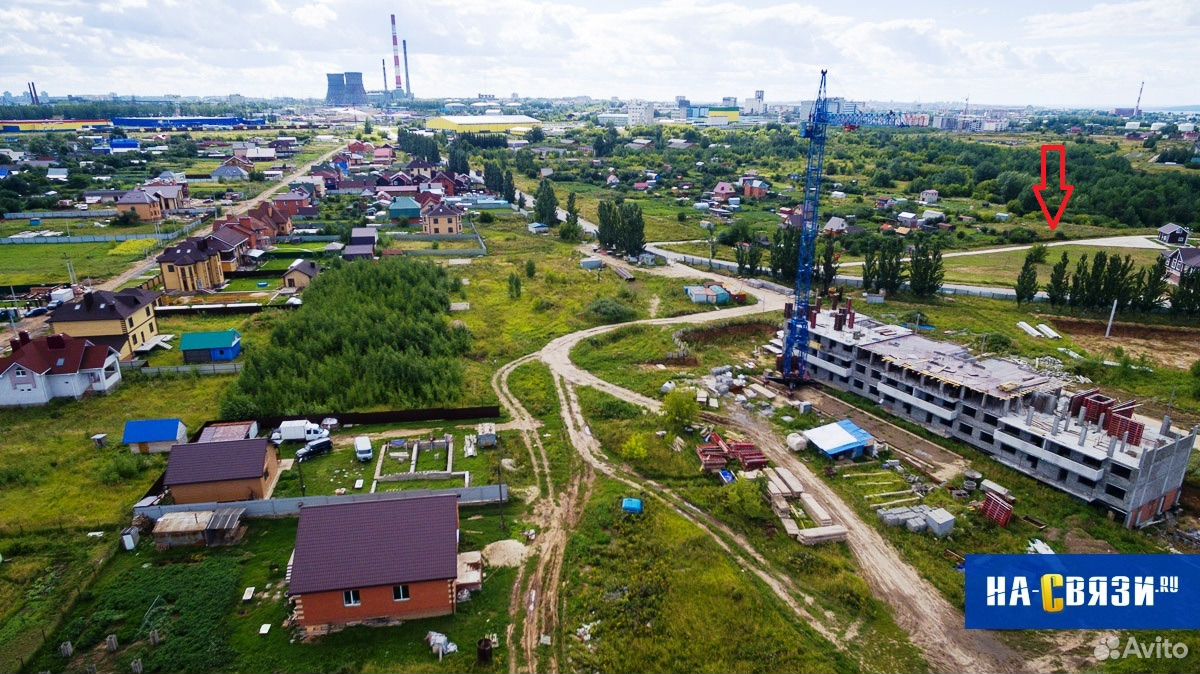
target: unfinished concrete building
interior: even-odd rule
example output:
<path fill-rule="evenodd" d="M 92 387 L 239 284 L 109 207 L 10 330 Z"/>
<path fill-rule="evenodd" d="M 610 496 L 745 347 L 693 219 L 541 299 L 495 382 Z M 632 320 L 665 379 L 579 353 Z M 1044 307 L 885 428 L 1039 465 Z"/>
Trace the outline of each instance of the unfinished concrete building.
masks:
<path fill-rule="evenodd" d="M 819 306 L 809 314 L 813 345 L 809 355 L 810 375 L 815 381 L 871 399 L 896 415 L 916 423 L 940 435 L 970 444 L 1003 464 L 1089 502 L 1101 504 L 1123 515 L 1126 527 L 1138 527 L 1151 523 L 1176 504 L 1198 430 L 1173 429 L 1169 416 L 1158 421 L 1135 413 L 1136 403 L 1121 403 L 1093 389 L 1070 393 L 1064 381 L 1003 358 L 978 358 L 961 346 L 925 338 L 904 327 L 886 324 L 857 314 L 849 306 L 836 310 L 819 310 Z M 778 353 L 778 340 L 767 348 Z"/>

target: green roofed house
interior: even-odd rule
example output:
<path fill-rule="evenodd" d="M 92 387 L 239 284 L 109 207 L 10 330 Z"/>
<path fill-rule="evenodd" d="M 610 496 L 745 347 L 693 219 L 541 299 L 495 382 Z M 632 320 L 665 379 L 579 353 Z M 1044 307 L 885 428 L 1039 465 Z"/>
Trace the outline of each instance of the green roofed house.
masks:
<path fill-rule="evenodd" d="M 389 215 L 391 219 L 409 221 L 421 217 L 421 207 L 419 203 L 411 197 L 403 196 L 394 198 L 389 206 Z"/>
<path fill-rule="evenodd" d="M 182 336 L 180 347 L 185 363 L 204 363 L 233 361 L 242 353 L 241 335 L 238 331 L 231 329 L 224 331 L 187 333 Z"/>

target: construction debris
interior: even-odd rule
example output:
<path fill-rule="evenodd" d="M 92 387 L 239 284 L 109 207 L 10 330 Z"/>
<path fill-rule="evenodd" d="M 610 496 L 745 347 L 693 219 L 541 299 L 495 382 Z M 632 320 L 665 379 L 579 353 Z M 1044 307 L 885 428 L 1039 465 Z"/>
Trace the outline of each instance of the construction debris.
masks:
<path fill-rule="evenodd" d="M 954 530 L 955 517 L 943 508 L 933 508 L 927 505 L 919 504 L 918 505 L 889 508 L 882 508 L 877 511 L 882 521 L 889 526 L 902 526 L 913 532 L 928 531 L 939 538 L 948 535 Z"/>

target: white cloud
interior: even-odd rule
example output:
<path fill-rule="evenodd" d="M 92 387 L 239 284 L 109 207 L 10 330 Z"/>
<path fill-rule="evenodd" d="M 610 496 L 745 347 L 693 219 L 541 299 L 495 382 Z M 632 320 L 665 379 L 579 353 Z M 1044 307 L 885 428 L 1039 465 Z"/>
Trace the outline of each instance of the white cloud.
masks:
<path fill-rule="evenodd" d="M 1111 105 L 1128 99 L 1141 79 L 1147 79 L 1147 101 L 1162 104 L 1194 103 L 1197 94 L 1189 68 L 1200 60 L 1200 4 L 1187 0 L 1151 0 L 1117 4 L 1065 0 L 1063 9 L 1047 13 L 1029 0 L 1009 0 L 1039 12 L 995 12 L 960 4 L 934 11 L 882 0 L 810 3 L 781 0 L 666 0 L 662 2 L 563 0 L 429 0 L 395 6 L 401 37 L 407 38 L 414 92 L 423 96 L 521 93 L 525 95 L 583 94 L 668 99 L 677 94 L 704 101 L 766 89 L 769 100 L 797 100 L 813 96 L 820 67 L 830 68 L 830 94 L 881 100 L 963 100 L 1011 103 Z M 0 19 L 0 87 L 18 91 L 31 78 L 53 93 L 222 94 L 322 96 L 325 72 L 360 70 L 369 89 L 383 85 L 377 64 L 384 57 L 392 80 L 389 7 L 363 0 L 259 0 L 180 3 L 161 11 L 142 0 L 6 0 Z"/>

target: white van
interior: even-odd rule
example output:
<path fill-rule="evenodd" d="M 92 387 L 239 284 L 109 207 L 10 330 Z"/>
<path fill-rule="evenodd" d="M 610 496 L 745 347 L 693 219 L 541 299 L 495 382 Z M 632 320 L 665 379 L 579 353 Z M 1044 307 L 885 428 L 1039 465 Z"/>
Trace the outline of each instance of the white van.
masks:
<path fill-rule="evenodd" d="M 365 436 L 357 436 L 354 442 L 356 458 L 361 462 L 370 462 L 373 458 L 373 448 L 370 439 Z"/>

